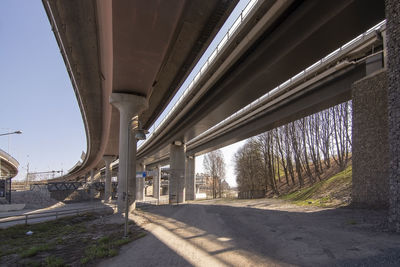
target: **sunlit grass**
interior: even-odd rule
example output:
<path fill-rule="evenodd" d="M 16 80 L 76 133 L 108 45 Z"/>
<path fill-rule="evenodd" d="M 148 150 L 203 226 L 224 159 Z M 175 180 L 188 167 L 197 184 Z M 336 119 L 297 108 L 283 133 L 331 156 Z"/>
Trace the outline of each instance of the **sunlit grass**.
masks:
<path fill-rule="evenodd" d="M 322 207 L 330 207 L 336 205 L 333 200 L 332 196 L 315 197 L 331 190 L 335 190 L 335 187 L 340 184 L 350 184 L 352 180 L 352 166 L 348 166 L 345 170 L 337 174 L 326 180 L 319 182 L 315 184 L 310 187 L 302 189 L 280 197 L 281 199 L 288 200 L 298 205 L 302 206 L 306 206 L 310 205 Z"/>

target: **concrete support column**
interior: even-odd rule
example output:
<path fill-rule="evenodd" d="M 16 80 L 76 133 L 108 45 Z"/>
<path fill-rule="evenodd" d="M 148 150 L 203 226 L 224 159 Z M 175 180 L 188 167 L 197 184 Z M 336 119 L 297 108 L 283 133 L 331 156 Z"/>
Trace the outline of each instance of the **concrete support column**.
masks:
<path fill-rule="evenodd" d="M 125 202 L 125 197 L 129 195 L 129 204 L 134 206 L 135 200 L 136 174 L 136 149 L 137 145 L 134 131 L 131 127 L 137 122 L 139 113 L 148 107 L 147 101 L 145 97 L 135 95 L 120 93 L 112 93 L 110 99 L 111 104 L 118 108 L 120 115 L 119 148 L 119 162 L 118 185 L 118 190 L 117 194 L 118 198 L 118 213 L 124 212 Z"/>
<path fill-rule="evenodd" d="M 390 159 L 389 172 L 389 224 L 389 228 L 393 231 L 400 232 L 400 29 L 400 2 L 397 0 L 385 0 L 386 8 L 387 30 L 386 36 L 387 38 L 387 51 L 388 83 L 388 104 L 389 144 L 389 155 Z"/>
<path fill-rule="evenodd" d="M 161 167 L 159 164 L 156 169 L 156 173 L 153 177 L 154 181 L 153 182 L 153 197 L 157 199 L 157 203 L 159 203 L 160 197 L 160 193 L 161 175 Z"/>
<path fill-rule="evenodd" d="M 90 200 L 93 200 L 94 198 L 95 193 L 94 190 L 92 183 L 95 181 L 95 175 L 96 169 L 92 169 L 91 168 L 90 173 L 89 190 Z"/>
<path fill-rule="evenodd" d="M 388 129 L 387 96 L 387 72 L 384 70 L 373 73 L 365 78 L 353 84 L 352 89 L 353 116 L 352 119 L 353 124 L 352 131 L 352 156 L 353 160 L 352 175 L 352 204 L 360 207 L 379 208 L 387 208 L 389 204 L 388 193 L 388 176 L 389 158 Z"/>
<path fill-rule="evenodd" d="M 111 167 L 111 163 L 115 160 L 115 156 L 106 155 L 102 157 L 105 163 L 105 183 L 104 200 L 105 202 L 109 202 L 111 199 L 111 172 L 112 172 Z"/>
<path fill-rule="evenodd" d="M 170 168 L 171 174 L 170 172 L 169 189 L 169 199 L 170 203 L 181 203 L 185 202 L 185 147 L 183 143 L 178 141 L 176 141 L 170 145 Z"/>
<path fill-rule="evenodd" d="M 90 183 L 93 183 L 95 178 L 95 169 L 91 169 L 90 172 Z"/>
<path fill-rule="evenodd" d="M 145 190 L 144 186 L 144 182 L 145 178 L 141 177 L 143 176 L 141 174 L 139 178 L 139 175 L 136 179 L 136 200 L 140 201 L 144 201 L 145 199 L 145 195 L 144 190 Z M 137 172 L 141 172 L 145 171 L 145 166 L 142 164 L 137 164 L 136 167 Z"/>
<path fill-rule="evenodd" d="M 195 200 L 195 193 L 196 195 L 195 189 L 196 191 L 195 182 L 195 157 L 193 156 L 188 156 L 186 159 L 186 168 L 185 172 L 186 188 L 186 200 Z"/>

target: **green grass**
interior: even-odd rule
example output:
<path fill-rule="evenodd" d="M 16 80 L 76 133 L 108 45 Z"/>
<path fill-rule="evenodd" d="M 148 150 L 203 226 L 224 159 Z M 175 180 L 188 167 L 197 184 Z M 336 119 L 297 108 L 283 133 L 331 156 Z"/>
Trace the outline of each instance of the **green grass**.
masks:
<path fill-rule="evenodd" d="M 22 251 L 20 254 L 21 258 L 33 257 L 34 256 L 41 252 L 47 251 L 52 249 L 54 247 L 47 245 L 49 244 L 43 244 L 41 245 L 36 245 L 31 247 L 27 250 Z"/>
<path fill-rule="evenodd" d="M 33 257 L 42 252 L 53 250 L 58 245 L 63 243 L 63 237 L 70 235 L 87 231 L 84 222 L 95 219 L 93 215 L 88 214 L 88 215 L 76 217 L 66 217 L 56 220 L 30 225 L 18 225 L 10 227 L 6 229 L 0 229 L 0 261 L 3 256 L 14 254 L 18 254 L 21 259 Z M 33 232 L 31 236 L 26 235 L 27 230 Z"/>
<path fill-rule="evenodd" d="M 352 225 L 356 225 L 357 223 L 358 222 L 354 220 L 350 220 L 349 219 L 348 224 Z"/>
<path fill-rule="evenodd" d="M 45 259 L 45 266 L 52 267 L 60 267 L 65 266 L 63 259 L 53 256 L 50 256 Z"/>
<path fill-rule="evenodd" d="M 31 260 L 26 260 L 23 265 L 23 266 L 36 267 L 41 267 L 42 265 L 40 262 Z"/>
<path fill-rule="evenodd" d="M 326 191 L 335 190 L 336 185 L 340 184 L 351 183 L 352 177 L 352 166 L 348 166 L 345 170 L 333 176 L 326 180 L 319 182 L 315 184 L 310 187 L 299 190 L 280 197 L 282 199 L 288 200 L 298 205 L 304 206 L 311 205 L 323 207 L 329 207 L 332 202 L 332 198 L 330 196 L 322 197 L 318 197 L 318 195 Z"/>
<path fill-rule="evenodd" d="M 0 229 L 0 263 L 4 256 L 13 254 L 17 256 L 13 264 L 19 266 L 66 266 L 65 261 L 70 260 L 60 253 L 64 248 L 75 244 L 81 248 L 81 252 L 77 257 L 83 265 L 95 259 L 117 256 L 120 247 L 130 242 L 146 235 L 146 233 L 137 231 L 130 233 L 128 238 L 121 238 L 122 232 L 117 229 L 113 232 L 98 239 L 93 239 L 93 235 L 96 235 L 96 230 L 87 227 L 87 223 L 98 217 L 89 214 L 85 216 L 75 216 L 67 218 L 62 218 L 58 220 L 29 225 L 19 225 L 4 229 Z M 33 231 L 32 235 L 26 235 L 26 231 Z M 46 258 L 49 254 L 53 255 Z M 58 255 L 58 257 L 53 256 Z"/>
<path fill-rule="evenodd" d="M 114 236 L 105 236 L 98 239 L 96 243 L 88 247 L 85 251 L 85 257 L 80 260 L 81 264 L 86 264 L 96 259 L 111 257 L 118 255 L 118 248 L 135 240 L 145 236 L 146 234 L 144 231 L 133 236 L 132 235 L 126 238 L 118 238 Z"/>

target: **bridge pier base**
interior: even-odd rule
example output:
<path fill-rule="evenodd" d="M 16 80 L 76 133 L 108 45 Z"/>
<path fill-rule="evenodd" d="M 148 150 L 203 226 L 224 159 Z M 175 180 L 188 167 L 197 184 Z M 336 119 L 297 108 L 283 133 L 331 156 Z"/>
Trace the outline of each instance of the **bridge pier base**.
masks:
<path fill-rule="evenodd" d="M 117 192 L 118 198 L 118 213 L 121 213 L 125 211 L 125 199 L 129 194 L 129 205 L 131 205 L 133 209 L 135 208 L 136 188 L 136 154 L 137 142 L 134 131 L 131 128 L 133 120 L 137 122 L 139 113 L 148 107 L 148 105 L 146 97 L 123 93 L 112 93 L 110 97 L 110 103 L 119 109 L 120 117 L 119 146 L 119 160 L 118 183 L 118 188 Z M 129 191 L 127 182 L 129 177 Z"/>
<path fill-rule="evenodd" d="M 375 73 L 354 84 L 353 89 L 353 192 L 352 196 L 354 204 L 361 204 L 374 207 L 389 207 L 388 224 L 389 229 L 396 232 L 400 232 L 400 30 L 400 2 L 396 0 L 385 0 L 387 25 L 386 37 L 387 41 L 384 45 L 387 49 L 387 68 L 383 71 Z"/>
<path fill-rule="evenodd" d="M 397 0 L 385 0 L 386 7 L 387 29 L 387 41 L 388 93 L 389 146 L 389 155 L 390 159 L 389 172 L 389 201 L 390 205 L 389 212 L 389 228 L 393 231 L 400 232 L 400 30 L 400 2 Z"/>
<path fill-rule="evenodd" d="M 175 142 L 170 145 L 170 172 L 171 170 L 169 185 L 169 199 L 170 203 L 181 203 L 185 202 L 185 146 L 180 142 Z"/>
<path fill-rule="evenodd" d="M 195 200 L 195 157 L 193 156 L 188 156 L 186 159 L 186 168 L 185 172 L 186 188 L 186 200 Z"/>
<path fill-rule="evenodd" d="M 353 84 L 352 89 L 353 114 L 352 121 L 353 125 L 352 132 L 352 140 L 353 144 L 352 153 L 353 163 L 352 202 L 353 206 L 383 209 L 388 208 L 389 204 L 388 192 L 389 190 L 388 182 L 389 154 L 388 134 L 387 89 L 387 72 L 384 70 L 376 72 Z"/>

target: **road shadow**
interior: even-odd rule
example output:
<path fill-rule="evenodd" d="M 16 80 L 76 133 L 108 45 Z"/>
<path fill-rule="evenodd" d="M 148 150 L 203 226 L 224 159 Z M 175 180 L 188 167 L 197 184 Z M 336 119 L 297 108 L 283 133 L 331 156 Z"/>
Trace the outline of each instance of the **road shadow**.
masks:
<path fill-rule="evenodd" d="M 374 267 L 377 263 L 380 267 L 387 264 L 400 266 L 400 235 L 392 233 L 386 231 L 386 212 L 382 211 L 348 208 L 342 208 L 319 210 L 292 211 L 268 209 L 269 204 L 260 209 L 250 204 L 244 207 L 216 204 L 200 203 L 171 206 L 148 206 L 143 208 L 143 214 L 150 222 L 162 227 L 200 249 L 209 255 L 215 257 L 221 256 L 219 260 L 226 265 L 237 265 L 222 256 L 230 251 L 240 252 L 243 257 L 253 257 L 262 265 L 269 261 L 279 265 L 322 266 L 344 266 L 371 263 Z M 220 249 L 211 249 L 202 245 L 206 242 L 210 242 Z"/>

